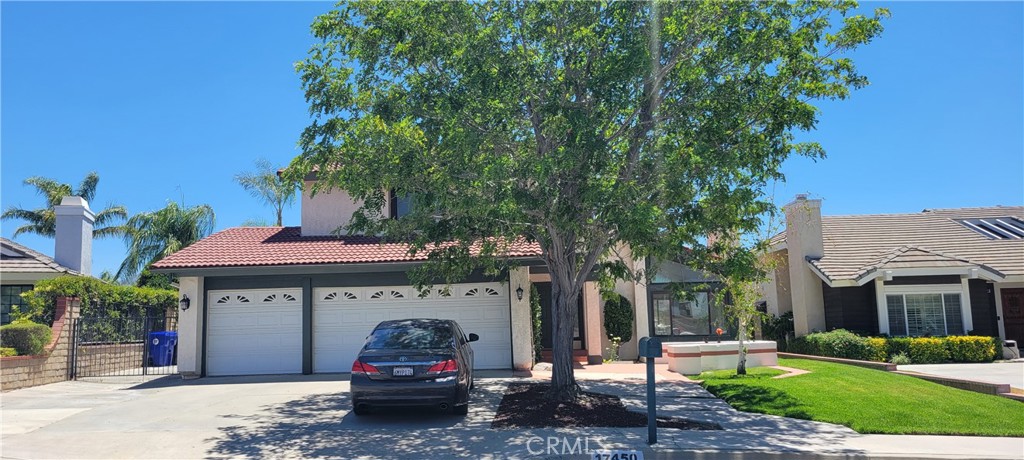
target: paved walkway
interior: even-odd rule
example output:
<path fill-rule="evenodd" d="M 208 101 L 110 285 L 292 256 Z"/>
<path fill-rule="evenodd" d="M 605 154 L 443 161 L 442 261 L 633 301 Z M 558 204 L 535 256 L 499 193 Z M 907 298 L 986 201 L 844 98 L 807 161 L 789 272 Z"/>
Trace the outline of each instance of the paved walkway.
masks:
<path fill-rule="evenodd" d="M 350 411 L 347 375 L 333 375 L 207 378 L 191 381 L 165 379 L 140 385 L 124 383 L 67 382 L 0 394 L 0 457 L 9 459 L 68 458 L 400 458 L 431 456 L 505 459 L 559 456 L 545 451 L 554 438 L 558 455 L 564 440 L 594 449 L 644 449 L 646 458 L 670 458 L 685 450 L 690 457 L 706 459 L 729 458 L 858 458 L 971 458 L 1020 459 L 1024 453 L 1024 438 L 861 435 L 837 425 L 738 412 L 697 385 L 676 379 L 658 382 L 659 414 L 717 422 L 726 429 L 721 431 L 659 430 L 659 443 L 652 449 L 646 445 L 646 428 L 616 428 L 497 430 L 489 426 L 508 383 L 522 380 L 505 373 L 481 373 L 468 417 L 443 416 L 428 410 L 391 410 L 356 418 Z M 581 382 L 587 390 L 616 394 L 635 411 L 644 409 L 644 381 L 635 378 L 595 379 L 595 371 L 581 373 Z"/>
<path fill-rule="evenodd" d="M 1007 384 L 1019 390 L 1024 390 L 1024 362 L 1005 362 L 1001 363 L 979 363 L 957 364 L 909 365 L 899 365 L 897 370 L 915 372 L 934 375 L 999 384 Z"/>

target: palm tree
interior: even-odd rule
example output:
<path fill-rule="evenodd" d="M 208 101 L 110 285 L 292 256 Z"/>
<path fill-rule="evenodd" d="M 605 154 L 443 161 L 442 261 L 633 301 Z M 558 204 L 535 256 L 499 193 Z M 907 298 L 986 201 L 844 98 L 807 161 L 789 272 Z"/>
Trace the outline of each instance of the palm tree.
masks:
<path fill-rule="evenodd" d="M 23 233 L 36 234 L 51 238 L 55 236 L 55 214 L 54 207 L 60 204 L 64 196 L 80 196 L 88 202 L 93 202 L 100 176 L 95 172 L 89 172 L 76 190 L 71 185 L 60 183 L 52 179 L 38 176 L 26 179 L 23 184 L 35 187 L 38 193 L 46 198 L 46 207 L 32 210 L 20 208 L 12 206 L 0 215 L 1 220 L 20 219 L 28 222 L 27 224 L 17 228 L 13 235 L 14 238 Z M 99 238 L 124 235 L 125 228 L 117 223 L 127 218 L 127 211 L 124 206 L 111 204 L 101 211 L 95 214 L 95 218 L 93 234 L 94 238 Z"/>
<path fill-rule="evenodd" d="M 297 186 L 295 182 L 287 181 L 281 178 L 271 163 L 264 159 L 258 159 L 255 163 L 257 167 L 257 171 L 241 173 L 235 176 L 235 181 L 253 196 L 264 204 L 273 206 L 276 212 L 276 226 L 283 226 L 282 214 L 284 207 L 294 202 Z"/>
<path fill-rule="evenodd" d="M 214 228 L 215 218 L 213 209 L 208 205 L 189 207 L 169 201 L 166 207 L 157 211 L 140 213 L 130 218 L 126 224 L 125 242 L 128 247 L 126 257 L 116 273 L 116 278 L 123 281 L 132 280 L 149 265 L 209 235 Z"/>

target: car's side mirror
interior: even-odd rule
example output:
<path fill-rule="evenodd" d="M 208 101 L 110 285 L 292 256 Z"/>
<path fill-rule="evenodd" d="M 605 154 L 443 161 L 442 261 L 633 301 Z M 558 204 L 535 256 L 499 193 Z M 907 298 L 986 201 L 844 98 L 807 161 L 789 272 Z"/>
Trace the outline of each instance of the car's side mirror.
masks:
<path fill-rule="evenodd" d="M 479 340 L 479 336 L 478 335 L 474 333 L 470 333 L 468 337 L 468 341 L 470 342 L 474 342 Z"/>

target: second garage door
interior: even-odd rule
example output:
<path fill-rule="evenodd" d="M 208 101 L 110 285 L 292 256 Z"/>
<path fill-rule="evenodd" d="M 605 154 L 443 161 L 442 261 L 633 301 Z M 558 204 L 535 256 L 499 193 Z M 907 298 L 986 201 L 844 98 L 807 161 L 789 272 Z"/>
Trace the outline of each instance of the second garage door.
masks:
<path fill-rule="evenodd" d="M 481 339 L 471 344 L 475 357 L 475 369 L 502 369 L 511 367 L 511 345 L 508 288 L 500 283 L 455 284 L 449 288 L 436 287 L 425 297 L 420 298 L 411 286 L 340 288 L 314 288 L 313 329 L 314 372 L 348 372 L 366 337 L 380 321 L 395 319 L 424 318 L 451 319 L 457 321 L 466 333 L 477 333 Z"/>

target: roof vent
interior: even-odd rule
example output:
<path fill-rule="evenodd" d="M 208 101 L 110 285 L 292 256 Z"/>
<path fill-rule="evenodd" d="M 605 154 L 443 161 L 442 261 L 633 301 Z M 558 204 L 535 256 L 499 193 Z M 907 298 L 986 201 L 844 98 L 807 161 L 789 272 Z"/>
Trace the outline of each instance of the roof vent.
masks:
<path fill-rule="evenodd" d="M 997 240 L 1017 240 L 1024 239 L 1024 222 L 1017 218 L 1013 217 L 994 217 L 992 218 L 959 219 L 958 222 L 968 228 L 990 239 Z"/>

